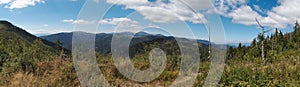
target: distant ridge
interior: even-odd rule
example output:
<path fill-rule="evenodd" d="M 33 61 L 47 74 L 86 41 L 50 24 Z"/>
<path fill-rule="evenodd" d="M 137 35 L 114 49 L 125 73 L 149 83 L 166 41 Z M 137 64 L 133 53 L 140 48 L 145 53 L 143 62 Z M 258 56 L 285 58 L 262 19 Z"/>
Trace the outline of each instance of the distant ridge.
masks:
<path fill-rule="evenodd" d="M 16 26 L 10 22 L 5 20 L 0 20 L 0 39 L 1 37 L 4 41 L 11 40 L 25 43 L 28 46 L 34 43 L 35 40 L 40 39 L 43 43 L 44 45 L 45 43 L 45 47 L 40 47 L 42 48 L 46 48 L 54 51 L 55 46 L 56 44 L 47 40 L 41 38 L 31 34 L 25 30 Z M 68 50 L 64 48 L 64 49 L 66 53 L 70 53 L 70 50 Z M 17 45 L 19 44 L 14 44 Z"/>
<path fill-rule="evenodd" d="M 145 52 L 145 46 L 157 43 L 161 44 L 162 48 L 169 51 L 166 52 L 172 52 L 172 50 L 177 49 L 179 49 L 176 40 L 180 40 L 181 42 L 185 42 L 187 43 L 195 40 L 191 39 L 183 38 L 179 38 L 170 36 L 166 36 L 159 34 L 151 34 L 144 32 L 133 33 L 131 32 L 121 32 L 123 33 L 102 33 L 94 34 L 95 36 L 95 43 L 96 51 L 102 54 L 110 54 L 111 52 L 111 44 L 113 36 L 115 34 L 116 39 L 118 39 L 122 40 L 130 38 L 134 35 L 133 40 L 132 38 L 130 46 L 131 54 L 131 55 L 135 55 L 135 53 L 143 53 L 144 50 Z M 58 40 L 60 40 L 65 48 L 71 50 L 72 48 L 72 43 L 73 33 L 75 33 L 76 32 L 72 32 L 68 33 L 59 33 L 46 36 L 39 37 L 49 41 L 54 42 Z M 208 45 L 208 41 L 204 40 L 196 40 L 196 44 L 197 43 L 199 44 L 198 46 L 203 49 L 207 49 Z M 90 34 L 92 33 L 87 33 L 81 32 L 80 33 L 86 34 Z M 206 50 L 202 50 L 200 51 L 206 52 Z"/>
<path fill-rule="evenodd" d="M 29 33 L 23 29 L 20 28 L 7 21 L 3 20 L 1 20 L 0 23 L 1 26 L 4 27 L 2 31 L 4 32 L 5 31 L 8 33 L 6 34 L 14 33 L 18 35 L 26 40 L 30 42 L 32 42 L 37 39 L 41 39 L 41 38 L 35 36 Z M 55 44 L 46 40 L 42 39 L 42 41 L 43 43 L 47 45 L 52 47 L 52 46 L 56 45 Z"/>
<path fill-rule="evenodd" d="M 5 20 L 0 20 L 0 24 L 2 24 L 8 26 L 13 26 L 13 24 Z"/>

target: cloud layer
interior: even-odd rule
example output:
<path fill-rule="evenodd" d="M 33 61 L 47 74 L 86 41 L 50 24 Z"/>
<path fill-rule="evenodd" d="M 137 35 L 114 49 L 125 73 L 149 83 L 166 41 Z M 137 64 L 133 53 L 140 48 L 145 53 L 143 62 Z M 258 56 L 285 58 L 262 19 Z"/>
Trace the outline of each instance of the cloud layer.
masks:
<path fill-rule="evenodd" d="M 67 19 L 61 21 L 65 23 L 78 24 L 91 24 L 96 22 L 94 21 L 90 21 L 84 20 L 78 19 L 80 20 Z"/>
<path fill-rule="evenodd" d="M 207 4 L 210 2 L 212 3 L 214 1 L 212 0 L 183 0 L 185 2 L 182 2 L 182 0 L 157 0 L 151 1 L 153 2 L 146 0 L 106 0 L 106 2 L 112 4 L 121 5 L 125 6 L 126 9 L 133 9 L 135 10 L 144 16 L 145 19 L 150 20 L 156 22 L 163 23 L 167 23 L 179 21 L 186 21 L 191 22 L 196 24 L 205 23 L 206 21 L 203 14 L 196 12 L 197 11 L 203 10 L 205 9 L 212 8 L 212 4 Z M 192 7 L 193 9 L 193 10 L 191 9 Z"/>
<path fill-rule="evenodd" d="M 196 24 L 201 24 L 206 23 L 207 20 L 205 19 L 203 10 L 209 10 L 205 13 L 215 13 L 219 14 L 228 18 L 232 18 L 232 22 L 239 24 L 248 25 L 257 25 L 255 19 L 258 18 L 264 26 L 268 26 L 276 28 L 285 28 L 289 25 L 293 25 L 295 21 L 300 19 L 300 9 L 298 9 L 300 5 L 299 0 L 277 0 L 278 5 L 269 10 L 263 9 L 258 5 L 249 6 L 248 0 L 150 0 L 106 0 L 107 3 L 118 5 L 121 5 L 125 7 L 125 9 L 131 9 L 135 10 L 139 13 L 145 17 L 143 18 L 154 22 L 165 23 L 170 23 L 178 21 L 185 21 L 190 22 Z M 24 8 L 30 6 L 34 6 L 40 3 L 45 3 L 45 0 L 0 0 L 0 4 L 4 5 L 5 8 L 12 9 Z M 88 24 L 93 22 L 82 20 L 64 20 L 62 21 L 74 24 Z M 78 1 L 76 0 L 69 0 L 72 1 Z M 99 0 L 93 0 L 96 2 Z M 263 16 L 260 14 L 266 14 Z M 110 19 L 113 20 L 118 20 L 116 19 Z M 105 21 L 110 21 L 109 19 Z"/>
<path fill-rule="evenodd" d="M 145 17 L 145 19 L 161 23 L 171 23 L 177 21 L 186 21 L 191 22 L 197 24 L 201 24 L 207 21 L 204 16 L 205 13 L 199 13 L 203 10 L 208 10 L 207 13 L 216 13 L 229 18 L 232 18 L 232 22 L 245 25 L 257 25 L 255 18 L 259 19 L 264 26 L 268 26 L 276 28 L 285 28 L 289 25 L 293 24 L 296 20 L 300 19 L 300 9 L 296 6 L 300 6 L 300 2 L 297 0 L 278 0 L 279 5 L 274 7 L 270 10 L 263 9 L 258 5 L 249 6 L 248 0 L 151 0 L 153 1 L 145 0 L 106 0 L 106 2 L 112 4 L 125 6 L 125 9 L 131 9 L 135 10 Z M 214 5 L 216 9 L 212 9 Z M 267 16 L 262 16 L 263 13 Z M 193 10 L 190 9 L 193 8 Z"/>
<path fill-rule="evenodd" d="M 5 4 L 5 8 L 13 9 L 22 8 L 30 6 L 34 6 L 39 3 L 45 3 L 45 0 L 0 0 L 0 4 Z"/>
<path fill-rule="evenodd" d="M 117 26 L 117 28 L 124 29 L 136 29 L 141 28 L 141 26 L 137 21 L 129 19 L 130 18 L 112 18 L 108 19 L 104 19 L 99 21 L 100 24 L 105 24 Z"/>
<path fill-rule="evenodd" d="M 113 26 L 113 29 L 117 29 L 119 33 L 120 32 L 126 32 L 130 31 L 131 32 L 135 32 L 143 28 L 145 26 L 140 25 L 139 22 L 128 18 L 106 18 L 108 19 L 103 19 L 99 21 L 93 21 L 78 19 L 79 20 L 69 19 L 61 20 L 61 22 L 73 24 L 84 25 L 94 24 L 109 25 Z"/>
<path fill-rule="evenodd" d="M 298 9 L 298 7 L 300 4 L 300 2 L 297 0 L 278 0 L 279 5 L 274 7 L 270 10 L 265 11 L 261 9 L 262 8 L 257 5 L 254 5 L 254 8 L 252 8 L 247 4 L 247 0 L 217 0 L 216 4 L 216 8 L 214 12 L 215 12 L 222 15 L 226 17 L 232 18 L 232 20 L 235 24 L 236 23 L 247 25 L 257 25 L 255 19 L 256 18 L 258 18 L 264 26 L 269 26 L 275 28 L 285 28 L 289 25 L 292 25 L 295 21 L 300 19 L 300 9 Z M 258 13 L 259 12 L 264 13 L 268 16 L 263 16 Z"/>

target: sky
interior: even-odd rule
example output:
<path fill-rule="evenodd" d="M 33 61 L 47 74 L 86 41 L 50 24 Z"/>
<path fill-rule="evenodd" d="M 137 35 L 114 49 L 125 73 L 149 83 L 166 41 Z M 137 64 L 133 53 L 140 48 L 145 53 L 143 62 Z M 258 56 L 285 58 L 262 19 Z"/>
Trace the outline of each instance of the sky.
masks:
<path fill-rule="evenodd" d="M 37 36 L 53 34 L 61 32 L 72 32 L 75 25 L 86 25 L 95 23 L 100 25 L 99 29 L 96 33 L 127 32 L 138 32 L 142 30 L 150 33 L 170 35 L 181 37 L 201 39 L 207 40 L 208 35 L 207 26 L 215 28 L 214 23 L 220 21 L 224 30 L 226 41 L 228 43 L 239 43 L 237 42 L 247 43 L 251 42 L 261 31 L 257 24 L 255 19 L 258 19 L 262 25 L 268 29 L 277 28 L 285 33 L 293 31 L 293 25 L 300 17 L 300 9 L 297 8 L 300 4 L 299 0 L 180 0 L 123 0 L 118 2 L 118 0 L 89 0 L 89 2 L 93 2 L 97 5 L 106 6 L 112 6 L 109 10 L 102 8 L 96 8 L 100 10 L 107 10 L 103 18 L 92 20 L 86 20 L 78 18 L 78 16 L 82 11 L 83 7 L 90 7 L 85 5 L 88 0 L 0 0 L 0 20 L 6 20 L 16 25 Z M 213 20 L 208 17 L 208 15 L 218 15 L 212 17 L 219 17 L 221 20 Z M 95 11 L 90 11 L 91 15 Z M 274 32 L 270 32 L 267 34 L 271 34 Z"/>

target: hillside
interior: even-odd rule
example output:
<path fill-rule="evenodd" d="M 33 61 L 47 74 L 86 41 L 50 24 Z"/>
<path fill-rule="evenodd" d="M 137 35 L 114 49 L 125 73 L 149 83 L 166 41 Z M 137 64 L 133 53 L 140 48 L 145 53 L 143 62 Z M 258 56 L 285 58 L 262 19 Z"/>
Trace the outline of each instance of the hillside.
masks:
<path fill-rule="evenodd" d="M 0 31 L 1 34 L 0 34 L 2 38 L 3 39 L 7 40 L 11 40 L 20 38 L 21 40 L 27 42 L 25 43 L 31 44 L 35 41 L 33 40 L 40 39 L 40 38 L 35 36 L 20 28 L 16 26 L 15 26 L 9 22 L 7 21 L 0 21 L 0 29 L 1 33 Z M 46 40 L 41 39 L 42 42 L 48 46 L 50 46 L 51 47 L 55 45 L 55 44 Z"/>
<path fill-rule="evenodd" d="M 0 21 L 0 76 L 1 80 L 0 81 L 0 86 L 11 85 L 12 87 L 19 86 L 28 86 L 39 83 L 43 82 L 44 83 L 51 81 L 53 81 L 49 83 L 55 84 L 54 83 L 58 84 L 60 82 L 53 80 L 49 79 L 56 79 L 62 76 L 64 70 L 59 68 L 54 68 L 58 66 L 65 69 L 73 67 L 71 66 L 65 66 L 65 64 L 73 64 L 68 61 L 62 61 L 63 52 L 55 48 L 57 46 L 53 43 L 42 39 L 31 34 L 7 21 Z M 41 86 L 46 84 L 38 84 Z M 72 75 L 71 73 L 68 75 Z M 52 75 L 51 76 L 46 75 Z"/>
<path fill-rule="evenodd" d="M 29 55 L 31 54 L 28 54 L 37 50 L 42 50 L 42 52 L 52 54 L 54 54 L 55 49 L 54 48 L 55 44 L 46 40 L 44 40 L 31 34 L 20 28 L 14 25 L 7 21 L 0 21 L 0 48 L 2 52 L 10 54 L 7 56 L 13 58 L 16 56 L 24 57 L 25 56 L 20 54 L 24 54 Z M 33 50 L 34 48 L 39 48 L 34 50 Z M 1 58 L 3 59 L 1 60 L 7 60 L 5 59 Z"/>
<path fill-rule="evenodd" d="M 144 48 L 145 45 L 148 45 L 156 43 L 160 44 L 159 46 L 160 48 L 164 48 L 166 52 L 170 52 L 168 53 L 170 54 L 172 50 L 180 50 L 178 49 L 180 48 L 176 45 L 172 45 L 177 43 L 176 39 L 185 42 L 193 41 L 192 40 L 184 38 L 177 38 L 168 36 L 158 35 L 149 34 L 145 32 L 140 32 L 135 34 L 130 32 L 124 32 L 122 33 L 115 33 L 115 38 L 118 38 L 118 40 L 122 40 L 130 38 L 130 36 L 134 36 L 131 42 L 130 47 L 131 52 L 130 52 L 132 56 L 136 54 L 137 53 L 145 53 L 144 51 L 149 48 Z M 113 36 L 113 34 L 108 33 L 101 33 L 95 35 L 96 39 L 95 38 L 96 47 L 96 51 L 102 54 L 110 54 L 111 52 L 111 44 Z M 54 34 L 46 36 L 42 36 L 40 37 L 44 39 L 53 42 L 53 43 L 59 40 L 65 48 L 70 49 L 72 48 L 72 37 L 73 33 L 57 33 L 59 34 Z M 207 47 L 208 41 L 202 40 L 197 40 L 198 44 L 200 48 L 204 48 L 201 50 L 200 50 L 204 55 L 202 56 L 207 56 L 206 50 L 207 51 L 208 50 Z M 80 33 L 87 34 L 91 34 L 82 32 Z M 178 53 L 180 51 L 176 52 Z"/>
<path fill-rule="evenodd" d="M 23 86 L 32 86 L 69 87 L 67 86 L 75 87 L 80 85 L 75 69 L 73 66 L 72 58 L 64 58 L 62 51 L 55 48 L 58 46 L 52 46 L 57 40 L 61 41 L 62 45 L 70 49 L 72 45 L 72 33 L 61 33 L 43 37 L 41 37 L 53 42 L 48 42 L 28 33 L 24 30 L 17 27 L 6 21 L 1 21 L 0 24 L 0 76 L 0 86 L 8 87 Z M 300 83 L 299 79 L 300 77 L 300 53 L 300 27 L 298 23 L 296 23 L 293 32 L 283 34 L 280 30 L 269 36 L 264 36 L 258 35 L 258 37 L 254 39 L 250 46 L 244 46 L 240 44 L 236 47 L 229 47 L 227 53 L 227 58 L 224 72 L 217 86 L 226 87 L 287 87 L 298 87 Z M 121 74 L 115 66 L 110 53 L 110 46 L 112 38 L 112 34 L 96 34 L 96 49 L 98 52 L 96 54 L 98 65 L 108 82 L 114 86 L 120 87 L 145 86 L 169 86 L 178 77 L 182 57 L 180 56 L 180 52 L 178 44 L 174 37 L 171 37 L 159 35 L 153 35 L 145 33 L 136 34 L 131 42 L 129 50 L 131 60 L 134 66 L 139 69 L 142 70 L 148 69 L 150 65 L 148 56 L 150 51 L 155 48 L 161 48 L 167 55 L 167 64 L 165 69 L 158 78 L 150 82 L 141 83 L 129 80 Z M 201 86 L 205 83 L 205 79 L 208 75 L 211 66 L 211 61 L 201 61 L 198 74 L 198 78 L 193 86 L 197 87 Z M 207 41 L 197 40 L 199 41 L 193 45 L 198 45 L 201 54 L 201 58 L 207 58 L 208 54 Z M 125 32 L 127 33 L 117 33 L 117 39 L 123 40 L 128 38 L 131 33 Z M 266 61 L 264 64 L 261 55 L 261 47 L 263 41 L 264 43 Z M 190 39 L 182 38 L 178 38 L 178 40 L 185 43 L 191 41 Z M 79 32 L 83 34 L 91 34 L 89 33 Z"/>
<path fill-rule="evenodd" d="M 282 86 L 287 87 L 299 87 L 300 81 L 299 82 L 300 74 L 297 72 L 300 72 L 300 53 L 299 55 L 300 49 L 300 27 L 297 21 L 295 24 L 294 31 L 289 33 L 284 34 L 279 30 L 276 29 L 274 34 L 267 36 L 263 36 L 260 34 L 255 38 L 249 46 L 244 46 L 240 43 L 238 47 L 230 47 L 227 52 L 227 66 L 223 75 L 223 79 L 219 82 L 224 86 L 257 86 L 280 87 Z M 263 60 L 262 53 L 262 44 L 264 47 L 264 59 Z"/>

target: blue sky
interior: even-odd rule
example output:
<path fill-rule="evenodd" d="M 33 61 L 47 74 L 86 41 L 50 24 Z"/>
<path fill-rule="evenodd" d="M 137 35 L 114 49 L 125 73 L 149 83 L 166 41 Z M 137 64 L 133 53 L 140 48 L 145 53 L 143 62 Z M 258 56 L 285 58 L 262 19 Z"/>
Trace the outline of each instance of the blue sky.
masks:
<path fill-rule="evenodd" d="M 177 2 L 172 0 L 124 0 L 123 2 L 115 3 L 118 0 L 91 0 L 96 3 L 99 2 L 103 5 L 115 5 L 108 11 L 103 19 L 95 21 L 79 20 L 77 17 L 86 1 L 87 0 L 0 0 L 0 20 L 7 20 L 35 35 L 44 35 L 62 32 L 72 32 L 74 25 L 96 23 L 102 24 L 98 33 L 105 32 L 105 33 L 112 32 L 117 28 L 121 28 L 119 32 L 127 32 L 125 31 L 135 32 L 140 29 L 145 27 L 166 28 L 167 31 L 171 31 L 175 33 L 174 36 L 193 38 L 181 28 L 188 28 L 186 27 L 178 27 L 185 24 L 190 28 L 192 33 L 194 33 L 195 37 L 201 39 L 207 39 L 207 31 L 204 25 L 206 20 L 205 15 L 210 14 L 215 14 L 219 15 L 223 24 L 226 36 L 227 43 L 248 42 L 252 41 L 261 31 L 256 25 L 255 18 L 259 19 L 263 25 L 268 26 L 268 28 L 278 28 L 285 32 L 289 32 L 293 31 L 292 27 L 294 22 L 299 19 L 300 11 L 295 6 L 300 5 L 297 0 L 217 0 L 213 2 L 215 6 L 211 7 L 206 5 L 208 0 L 185 0 L 187 4 L 194 9 L 197 13 L 190 12 L 183 6 Z M 161 33 L 166 31 L 159 32 L 159 30 L 150 30 L 146 30 L 151 33 Z"/>

